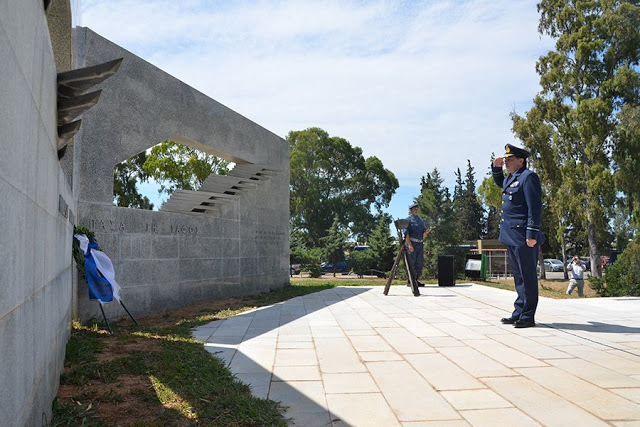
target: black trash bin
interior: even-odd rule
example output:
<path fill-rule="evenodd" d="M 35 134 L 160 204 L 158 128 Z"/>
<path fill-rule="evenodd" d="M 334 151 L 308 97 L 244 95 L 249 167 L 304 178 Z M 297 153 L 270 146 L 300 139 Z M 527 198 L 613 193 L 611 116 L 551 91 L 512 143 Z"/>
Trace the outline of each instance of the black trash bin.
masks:
<path fill-rule="evenodd" d="M 454 255 L 442 255 L 438 257 L 438 286 L 455 286 L 455 272 Z"/>

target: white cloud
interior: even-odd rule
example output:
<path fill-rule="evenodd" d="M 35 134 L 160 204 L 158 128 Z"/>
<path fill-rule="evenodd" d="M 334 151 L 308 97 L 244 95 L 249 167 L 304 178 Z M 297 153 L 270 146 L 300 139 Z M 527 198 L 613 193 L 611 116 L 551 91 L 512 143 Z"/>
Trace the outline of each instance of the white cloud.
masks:
<path fill-rule="evenodd" d="M 471 159 L 478 181 L 483 178 L 491 152 L 500 152 L 506 142 L 513 142 L 509 114 L 513 108 L 524 113 L 539 88 L 534 62 L 551 47 L 551 42 L 537 34 L 536 0 L 492 0 L 356 1 L 322 0 L 261 1 L 239 0 L 216 1 L 116 0 L 110 1 L 82 0 L 82 23 L 220 102 L 283 137 L 290 131 L 318 126 L 363 148 L 365 156 L 375 155 L 398 176 L 403 187 L 418 189 L 420 178 L 436 166 L 450 186 L 456 169 L 466 170 L 466 159 Z M 404 199 L 400 203 L 402 215 L 406 209 Z"/>

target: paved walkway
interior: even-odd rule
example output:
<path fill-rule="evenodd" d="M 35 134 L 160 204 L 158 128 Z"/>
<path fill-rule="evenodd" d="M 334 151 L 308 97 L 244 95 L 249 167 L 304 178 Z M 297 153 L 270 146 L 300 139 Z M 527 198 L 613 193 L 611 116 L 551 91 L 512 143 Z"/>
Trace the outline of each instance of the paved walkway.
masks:
<path fill-rule="evenodd" d="M 460 284 L 453 287 L 428 286 L 421 289 L 421 297 L 413 297 L 406 286 L 393 286 L 386 297 L 382 287 L 340 287 L 293 299 L 199 327 L 194 332 L 195 337 L 207 342 L 206 349 L 225 361 L 240 380 L 251 385 L 254 395 L 279 401 L 286 407 L 293 426 L 517 426 L 540 425 L 551 426 L 640 425 L 640 298 L 540 300 L 536 328 L 518 329 L 499 323 L 499 319 L 510 314 L 515 292 L 470 284 Z"/>

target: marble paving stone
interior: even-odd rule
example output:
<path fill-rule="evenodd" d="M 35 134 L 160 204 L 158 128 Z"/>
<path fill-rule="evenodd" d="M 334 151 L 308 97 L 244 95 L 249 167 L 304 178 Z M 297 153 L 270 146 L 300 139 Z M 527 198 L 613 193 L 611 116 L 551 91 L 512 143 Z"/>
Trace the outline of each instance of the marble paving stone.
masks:
<path fill-rule="evenodd" d="M 276 366 L 314 366 L 318 364 L 316 353 L 314 349 L 290 349 L 286 348 L 284 349 L 277 349 L 274 364 Z"/>
<path fill-rule="evenodd" d="M 538 427 L 541 425 L 530 417 L 518 409 L 514 408 L 503 408 L 501 409 L 492 409 L 472 410 L 460 411 L 461 415 L 474 427 L 516 426 L 521 427 L 533 426 Z"/>
<path fill-rule="evenodd" d="M 488 326 L 487 322 L 480 320 L 463 313 L 458 310 L 448 310 L 444 311 L 437 311 L 436 313 L 445 318 L 456 323 L 457 324 L 464 325 L 468 327 L 475 326 Z"/>
<path fill-rule="evenodd" d="M 408 362 L 368 362 L 367 367 L 395 413 L 399 421 L 436 420 L 449 420 L 459 418 L 457 413 L 442 396 L 435 391 L 415 370 Z M 419 404 L 415 404 L 419 398 Z"/>
<path fill-rule="evenodd" d="M 447 337 L 447 334 L 438 329 L 421 319 L 411 317 L 413 318 L 399 318 L 395 319 L 396 323 L 405 328 L 417 337 L 421 338 L 430 337 Z"/>
<path fill-rule="evenodd" d="M 640 406 L 604 389 L 596 386 L 554 367 L 546 368 L 521 368 L 516 370 L 531 380 L 569 401 L 604 420 L 634 420 L 640 422 Z"/>
<path fill-rule="evenodd" d="M 380 393 L 355 393 L 351 394 L 327 394 L 327 400 L 333 422 L 332 426 L 336 427 L 369 426 L 401 426 L 388 404 Z"/>
<path fill-rule="evenodd" d="M 460 341 L 456 339 L 451 337 L 446 336 L 444 337 L 423 337 L 422 340 L 432 347 L 449 347 L 464 346 L 465 344 Z"/>
<path fill-rule="evenodd" d="M 547 366 L 547 364 L 524 353 L 490 339 L 486 339 L 484 340 L 468 340 L 467 344 L 478 351 L 506 366 L 511 368 L 524 367 Z"/>
<path fill-rule="evenodd" d="M 404 422 L 402 424 L 403 427 L 469 427 L 470 425 L 467 421 L 463 420 L 439 420 L 437 421 L 426 421 Z"/>
<path fill-rule="evenodd" d="M 322 373 L 332 373 L 365 372 L 366 368 L 351 344 L 347 338 L 328 338 L 322 337 L 315 340 L 319 366 Z"/>
<path fill-rule="evenodd" d="M 433 353 L 435 350 L 419 338 L 403 328 L 378 328 L 377 331 L 397 352 L 404 353 Z"/>
<path fill-rule="evenodd" d="M 496 377 L 509 376 L 515 376 L 517 373 L 496 361 L 486 356 L 474 349 L 467 347 L 444 347 L 437 350 L 458 366 L 476 378 L 498 376 Z"/>
<path fill-rule="evenodd" d="M 441 394 L 455 409 L 460 410 L 483 409 L 508 408 L 514 406 L 491 390 L 485 389 L 479 390 L 460 390 L 442 391 Z"/>
<path fill-rule="evenodd" d="M 367 329 L 347 330 L 344 331 L 345 333 L 348 337 L 357 336 L 369 336 L 373 335 L 376 336 L 378 335 L 374 328 L 369 328 Z"/>
<path fill-rule="evenodd" d="M 640 375 L 640 357 L 636 361 L 621 357 L 609 351 L 603 351 L 583 346 L 576 345 L 558 348 L 572 355 L 589 361 L 593 363 L 620 373 L 626 375 Z"/>
<path fill-rule="evenodd" d="M 516 377 L 502 377 L 484 378 L 483 381 L 493 390 L 529 416 L 543 425 L 550 425 L 565 426 L 572 425 L 607 426 L 606 422 L 601 420 L 569 401 L 560 397 L 553 392 L 522 376 Z M 525 368 L 531 370 L 551 369 L 549 368 Z"/>
<path fill-rule="evenodd" d="M 378 351 L 376 352 L 392 351 L 392 349 L 382 337 L 377 335 L 373 336 L 351 336 L 350 339 L 351 343 L 357 352 L 369 352 Z"/>
<path fill-rule="evenodd" d="M 428 381 L 435 390 L 458 390 L 479 389 L 486 388 L 486 386 L 462 369 L 442 355 L 440 354 L 421 354 L 417 355 L 408 355 L 404 357 L 414 368 L 418 372 Z"/>
<path fill-rule="evenodd" d="M 278 340 L 276 348 L 279 349 L 310 349 L 314 348 L 314 344 L 311 340 L 307 341 L 286 341 Z"/>
<path fill-rule="evenodd" d="M 453 323 L 440 323 L 433 326 L 443 332 L 448 336 L 461 340 L 465 340 L 482 339 L 486 338 L 484 335 L 466 326 Z"/>
<path fill-rule="evenodd" d="M 255 397 L 263 399 L 267 398 L 272 378 L 271 373 L 237 373 L 235 375 L 237 379 L 250 386 L 251 394 Z"/>
<path fill-rule="evenodd" d="M 636 387 L 640 387 L 640 382 L 636 379 L 626 376 L 607 368 L 596 365 L 586 360 L 574 358 L 573 359 L 547 360 L 547 363 L 586 381 L 603 388 L 619 388 L 626 387 L 631 388 Z"/>
<path fill-rule="evenodd" d="M 325 392 L 321 381 L 291 381 L 287 382 L 278 381 L 272 382 L 269 393 L 268 398 L 272 400 L 279 401 L 284 406 L 295 409 L 296 412 L 313 413 L 322 413 L 328 411 L 325 396 Z"/>
<path fill-rule="evenodd" d="M 235 348 L 225 347 L 216 346 L 212 344 L 205 344 L 204 346 L 205 350 L 214 356 L 218 358 L 227 366 L 228 366 L 235 355 L 237 350 Z"/>
<path fill-rule="evenodd" d="M 574 358 L 574 357 L 557 349 L 552 346 L 543 344 L 532 339 L 520 336 L 514 333 L 510 333 L 503 335 L 495 335 L 491 336 L 492 339 L 528 355 L 535 358 L 542 359 Z"/>
<path fill-rule="evenodd" d="M 322 380 L 318 367 L 314 365 L 312 366 L 274 366 L 273 371 L 273 381 L 318 381 Z"/>
<path fill-rule="evenodd" d="M 341 328 L 337 326 L 333 327 L 329 326 L 322 326 L 314 327 L 313 325 L 311 326 L 312 336 L 319 338 L 342 338 L 346 337 L 345 333 Z"/>
<path fill-rule="evenodd" d="M 608 390 L 619 395 L 633 402 L 640 404 L 640 388 L 612 388 Z"/>
<path fill-rule="evenodd" d="M 332 374 L 324 373 L 322 376 L 323 383 L 327 394 L 336 393 L 344 394 L 345 393 L 376 393 L 380 391 L 369 373 L 348 373 Z"/>
<path fill-rule="evenodd" d="M 402 356 L 394 351 L 381 352 L 372 352 L 357 352 L 363 362 L 376 361 L 386 361 L 399 360 L 403 360 Z"/>
<path fill-rule="evenodd" d="M 310 332 L 310 330 L 308 334 L 285 334 L 279 333 L 278 338 L 278 344 L 282 343 L 293 342 L 312 342 L 312 336 Z"/>

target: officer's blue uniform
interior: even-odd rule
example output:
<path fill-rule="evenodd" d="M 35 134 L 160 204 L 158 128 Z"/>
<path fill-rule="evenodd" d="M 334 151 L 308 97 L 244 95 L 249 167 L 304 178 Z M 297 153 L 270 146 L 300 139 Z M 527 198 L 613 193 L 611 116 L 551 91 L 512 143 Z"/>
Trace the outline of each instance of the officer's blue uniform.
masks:
<path fill-rule="evenodd" d="M 542 209 L 540 180 L 537 174 L 523 166 L 519 170 L 505 178 L 502 169 L 492 165 L 492 173 L 495 183 L 503 189 L 499 241 L 507 245 L 516 289 L 518 297 L 514 303 L 514 309 L 511 319 L 534 323 L 538 299 L 537 265 L 539 246 L 544 243 L 545 237 L 540 230 Z M 530 153 L 509 145 L 506 151 L 517 150 L 526 154 L 517 157 L 526 158 Z M 526 239 L 534 239 L 538 241 L 534 247 L 529 247 L 526 243 Z"/>
<path fill-rule="evenodd" d="M 414 268 L 415 275 L 416 280 L 421 277 L 423 266 L 424 249 L 423 236 L 426 230 L 425 222 L 418 216 L 412 214 L 407 219 L 409 222 L 409 226 L 407 227 L 406 232 L 409 236 L 413 248 L 413 252 L 408 252 L 408 244 L 407 247 L 407 251 Z"/>

